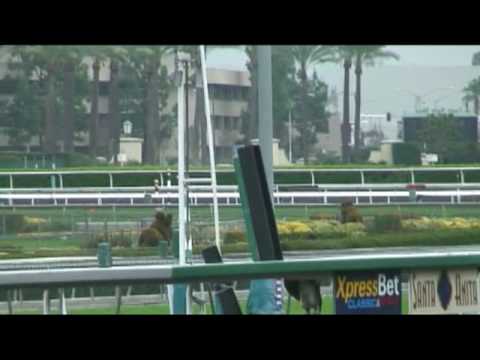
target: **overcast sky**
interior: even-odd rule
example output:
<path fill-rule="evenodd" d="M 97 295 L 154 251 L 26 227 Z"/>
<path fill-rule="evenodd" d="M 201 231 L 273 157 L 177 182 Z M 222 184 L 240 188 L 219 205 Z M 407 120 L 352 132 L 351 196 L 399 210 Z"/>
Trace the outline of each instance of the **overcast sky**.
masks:
<path fill-rule="evenodd" d="M 388 49 L 397 53 L 400 57 L 400 61 L 389 61 L 384 64 L 398 65 L 433 66 L 467 66 L 471 64 L 472 55 L 476 52 L 480 50 L 480 45 L 470 46 L 458 46 L 454 45 L 444 46 L 387 46 Z M 217 68 L 222 68 L 234 70 L 245 70 L 246 55 L 242 51 L 231 49 L 213 50 L 209 56 L 209 66 Z"/>
<path fill-rule="evenodd" d="M 389 128 L 383 129 L 387 138 L 394 138 L 398 132 L 396 122 L 407 113 L 412 113 L 415 109 L 415 95 L 419 95 L 421 99 L 421 106 L 431 109 L 454 109 L 458 111 L 464 111 L 464 104 L 462 100 L 464 86 L 472 79 L 480 76 L 480 67 L 471 67 L 472 54 L 480 50 L 480 45 L 475 46 L 387 46 L 388 50 L 396 52 L 400 57 L 399 61 L 391 60 L 364 69 L 362 85 L 362 114 L 383 114 L 390 111 L 394 120 L 388 124 Z M 209 67 L 233 70 L 246 70 L 245 64 L 248 58 L 242 51 L 233 49 L 212 50 L 208 57 L 208 63 Z M 336 89 L 339 94 L 339 105 L 343 100 L 343 67 L 336 64 L 321 64 L 314 67 L 320 79 L 328 84 L 329 89 Z M 350 108 L 353 119 L 353 101 Z M 352 85 L 355 75 L 351 74 Z"/>

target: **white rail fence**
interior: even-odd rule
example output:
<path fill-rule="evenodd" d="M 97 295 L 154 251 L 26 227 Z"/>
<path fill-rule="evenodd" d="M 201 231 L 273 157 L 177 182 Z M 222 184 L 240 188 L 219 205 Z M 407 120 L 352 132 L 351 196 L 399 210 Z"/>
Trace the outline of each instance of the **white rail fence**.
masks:
<path fill-rule="evenodd" d="M 58 206 L 62 207 L 73 206 L 140 206 L 151 205 L 168 207 L 178 204 L 178 194 L 173 191 L 156 193 L 138 192 L 93 192 L 87 193 L 67 192 L 43 193 L 37 192 L 0 194 L 0 206 L 16 207 L 29 206 Z M 363 190 L 349 190 L 319 189 L 315 191 L 274 191 L 274 201 L 276 205 L 322 205 L 337 204 L 349 199 L 358 204 L 392 204 L 413 202 L 409 190 L 383 190 L 374 186 Z M 443 203 L 452 204 L 475 203 L 480 202 L 480 189 L 473 189 L 454 188 L 450 189 L 437 189 L 416 191 L 415 203 Z M 222 191 L 217 194 L 220 206 L 240 206 L 239 192 L 235 191 Z M 189 196 L 192 206 L 205 206 L 213 203 L 213 194 L 209 192 L 191 192 Z"/>

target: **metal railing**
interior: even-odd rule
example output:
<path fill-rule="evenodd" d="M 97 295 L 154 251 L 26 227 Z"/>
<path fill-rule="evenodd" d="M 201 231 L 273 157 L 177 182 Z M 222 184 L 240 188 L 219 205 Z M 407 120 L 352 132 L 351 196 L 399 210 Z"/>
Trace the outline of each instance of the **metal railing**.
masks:
<path fill-rule="evenodd" d="M 344 168 L 300 169 L 274 169 L 274 175 L 277 179 L 280 176 L 302 175 L 305 180 L 301 182 L 291 182 L 276 181 L 277 185 L 302 186 L 308 185 L 315 186 L 328 186 L 336 184 L 320 180 L 322 175 L 352 173 L 359 181 L 354 185 L 374 185 L 367 180 L 369 175 L 381 174 L 386 176 L 398 174 L 406 174 L 409 180 L 396 185 L 403 185 L 415 183 L 419 175 L 435 172 L 442 173 L 454 173 L 455 180 L 447 184 L 480 186 L 480 183 L 466 181 L 466 175 L 472 172 L 480 172 L 480 167 L 410 167 L 408 168 L 354 168 L 350 169 Z M 17 178 L 22 177 L 50 177 L 49 186 L 36 187 L 46 189 L 72 189 L 76 188 L 68 185 L 65 177 L 70 176 L 90 175 L 104 176 L 102 182 L 106 185 L 98 186 L 92 186 L 87 183 L 79 188 L 96 189 L 129 189 L 152 188 L 154 183 L 141 183 L 137 186 L 123 186 L 121 181 L 115 176 L 144 175 L 151 175 L 158 179 L 161 188 L 175 184 L 177 174 L 175 170 L 154 171 L 150 170 L 75 170 L 71 171 L 61 170 L 59 171 L 34 171 L 0 172 L 0 176 L 8 179 L 6 186 L 0 187 L 0 191 L 19 191 L 26 190 L 30 188 L 17 185 Z M 234 170 L 220 169 L 216 171 L 220 180 L 223 175 L 234 176 Z M 209 177 L 209 171 L 200 170 L 190 172 L 200 177 Z M 394 183 L 384 182 L 376 180 L 374 184 L 395 185 Z"/>
<path fill-rule="evenodd" d="M 480 189 L 466 189 L 455 187 L 416 191 L 416 197 L 413 202 L 410 192 L 406 190 L 379 188 L 375 186 L 365 187 L 359 190 L 348 190 L 340 186 L 336 188 L 328 188 L 305 191 L 274 191 L 274 204 L 279 205 L 323 205 L 336 204 L 349 200 L 357 204 L 374 204 L 378 203 L 389 204 L 402 204 L 411 202 L 424 203 L 438 203 L 451 204 L 474 203 L 480 202 Z M 116 192 L 112 191 L 106 192 L 54 192 L 48 193 L 28 192 L 0 194 L 0 206 L 9 207 L 60 207 L 89 206 L 96 207 L 127 206 L 131 207 L 138 206 L 176 206 L 178 202 L 178 193 L 172 190 L 168 192 L 151 193 L 143 192 Z M 238 191 L 219 191 L 217 195 L 220 206 L 240 206 L 240 199 Z M 204 206 L 213 204 L 213 194 L 209 192 L 190 191 L 189 196 L 192 206 Z"/>

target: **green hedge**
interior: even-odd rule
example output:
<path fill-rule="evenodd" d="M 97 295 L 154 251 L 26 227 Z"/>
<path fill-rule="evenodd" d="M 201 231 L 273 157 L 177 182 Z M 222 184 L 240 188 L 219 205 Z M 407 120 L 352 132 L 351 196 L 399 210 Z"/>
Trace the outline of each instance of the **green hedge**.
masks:
<path fill-rule="evenodd" d="M 444 246 L 467 245 L 480 245 L 480 230 L 452 230 L 432 231 L 398 232 L 378 234 L 370 234 L 358 237 L 351 237 L 320 239 L 294 240 L 281 241 L 281 248 L 285 251 L 296 251 L 319 250 L 335 249 L 368 248 L 396 247 L 409 246 Z M 7 254 L 0 254 L 0 259 L 15 258 L 49 257 L 66 256 L 96 256 L 96 251 L 92 249 L 41 249 L 34 251 L 26 252 L 19 249 L 2 248 L 2 252 Z M 149 256 L 158 255 L 158 248 L 115 248 L 112 250 L 113 256 Z M 226 254 L 237 253 L 249 253 L 247 242 L 239 242 L 232 244 L 225 244 L 222 248 L 222 253 Z M 194 254 L 199 254 L 205 246 L 194 246 L 193 250 Z"/>
<path fill-rule="evenodd" d="M 384 215 L 380 215 L 374 216 L 374 231 L 379 233 L 383 232 L 394 231 L 400 232 L 401 230 L 401 223 L 402 217 L 398 215 L 394 214 L 390 215 L 391 214 L 386 214 Z"/>
<path fill-rule="evenodd" d="M 108 187 L 110 182 L 108 174 L 87 174 L 63 175 L 63 187 Z M 322 172 L 314 171 L 315 184 L 361 184 L 361 176 L 359 172 Z M 125 187 L 132 187 L 139 186 L 152 187 L 155 179 L 160 179 L 159 171 L 145 174 L 113 174 L 114 186 Z M 410 183 L 410 171 L 399 171 L 389 172 L 377 171 L 375 172 L 365 172 L 365 182 L 373 184 L 406 183 Z M 445 172 L 433 171 L 424 172 L 415 171 L 415 181 L 419 183 L 455 183 L 460 181 L 459 171 L 449 171 Z M 13 175 L 13 183 L 15 188 L 52 188 L 52 175 Z M 275 174 L 275 183 L 280 185 L 297 184 L 311 184 L 312 180 L 310 171 L 302 173 L 283 173 Z M 235 172 L 225 173 L 217 173 L 217 182 L 221 185 L 236 185 Z M 480 167 L 479 170 L 465 171 L 465 183 L 480 182 Z M 9 176 L 0 174 L 0 188 L 6 188 L 10 186 Z M 60 186 L 59 175 L 53 175 L 56 188 Z M 177 175 L 172 172 L 171 178 L 173 186 L 177 184 Z M 191 175 L 195 177 L 204 177 L 210 175 L 198 172 Z M 164 175 L 164 183 L 166 183 L 166 176 Z"/>
<path fill-rule="evenodd" d="M 396 143 L 392 145 L 393 163 L 397 165 L 421 165 L 421 152 L 416 144 L 406 143 Z"/>

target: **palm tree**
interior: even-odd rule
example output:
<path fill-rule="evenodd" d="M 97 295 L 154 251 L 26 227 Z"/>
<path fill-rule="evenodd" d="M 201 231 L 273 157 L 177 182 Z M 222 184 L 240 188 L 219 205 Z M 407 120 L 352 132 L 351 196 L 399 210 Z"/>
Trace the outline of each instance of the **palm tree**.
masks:
<path fill-rule="evenodd" d="M 301 94 L 300 105 L 302 117 L 304 121 L 300 121 L 300 133 L 302 141 L 301 144 L 305 164 L 308 164 L 309 159 L 308 159 L 310 151 L 310 145 L 307 140 L 308 137 L 306 133 L 308 130 L 306 126 L 306 120 L 309 115 L 307 109 L 307 103 L 309 88 L 307 69 L 310 66 L 315 64 L 335 61 L 335 48 L 331 46 L 313 45 L 301 45 L 299 46 L 292 46 L 291 51 L 296 63 L 299 68 L 298 73 L 298 77 L 300 81 Z"/>
<path fill-rule="evenodd" d="M 350 71 L 352 64 L 352 60 L 354 56 L 354 50 L 352 46 L 338 46 L 336 49 L 336 58 L 337 62 L 343 63 L 344 71 L 344 80 L 343 103 L 343 119 L 341 135 L 342 139 L 342 158 L 343 162 L 350 162 L 350 150 L 349 146 L 350 134 Z"/>
<path fill-rule="evenodd" d="M 250 45 L 245 47 L 245 52 L 248 57 L 247 68 L 249 72 L 250 76 L 250 90 L 248 98 L 247 109 L 247 118 L 245 118 L 242 124 L 244 137 L 244 144 L 248 145 L 251 140 L 257 137 L 258 125 L 258 97 L 257 74 L 258 66 L 256 46 Z"/>
<path fill-rule="evenodd" d="M 80 64 L 84 54 L 81 47 L 75 46 L 63 46 L 62 49 L 63 71 L 64 81 L 63 85 L 64 99 L 64 122 L 63 127 L 64 153 L 74 153 L 74 134 L 75 130 L 74 121 L 74 80 L 75 70 Z"/>
<path fill-rule="evenodd" d="M 398 60 L 399 56 L 395 53 L 390 51 L 384 50 L 385 46 L 353 46 L 352 49 L 354 55 L 355 61 L 356 88 L 355 95 L 355 107 L 354 130 L 354 148 L 356 153 L 359 149 L 360 143 L 360 126 L 361 104 L 361 87 L 362 65 L 373 65 L 377 59 L 394 59 Z"/>
<path fill-rule="evenodd" d="M 197 164 L 201 163 L 204 164 L 208 163 L 208 150 L 204 103 L 203 105 L 204 90 L 201 83 L 202 77 L 201 61 L 199 47 L 198 45 L 193 45 L 189 46 L 179 46 L 178 50 L 187 52 L 191 57 L 194 67 L 192 84 L 193 83 L 195 87 L 195 106 L 193 136 L 191 140 L 190 154 L 189 155 L 193 162 Z M 217 47 L 215 46 L 205 46 L 206 57 L 210 51 Z"/>
<path fill-rule="evenodd" d="M 469 82 L 469 83 L 463 90 L 465 94 L 464 99 L 464 100 L 468 102 L 473 101 L 474 105 L 474 112 L 478 117 L 480 111 L 479 107 L 480 99 L 480 78 L 476 78 Z"/>
<path fill-rule="evenodd" d="M 144 83 L 144 93 L 143 104 L 145 113 L 144 120 L 144 162 L 151 164 L 157 164 L 160 160 L 160 154 L 158 150 L 161 134 L 159 92 L 159 75 L 162 65 L 162 57 L 171 51 L 173 47 L 163 46 L 136 46 L 129 48 L 130 62 L 136 72 L 137 77 Z"/>
<path fill-rule="evenodd" d="M 472 65 L 475 66 L 479 66 L 480 64 L 480 51 L 478 52 L 476 52 L 472 57 Z"/>
<path fill-rule="evenodd" d="M 106 46 L 95 45 L 93 46 L 87 46 L 83 47 L 83 52 L 92 59 L 92 77 L 90 99 L 91 106 L 90 111 L 88 128 L 89 136 L 89 152 L 91 157 L 95 158 L 98 154 L 98 146 L 99 110 L 98 106 L 100 93 L 99 91 L 100 83 L 100 72 L 101 66 L 105 64 L 108 59 Z"/>
<path fill-rule="evenodd" d="M 119 78 L 120 64 L 128 59 L 128 52 L 126 48 L 121 46 L 109 46 L 105 48 L 105 54 L 108 58 L 110 67 L 109 100 L 109 127 L 108 156 L 109 158 L 113 157 L 115 165 L 118 161 L 117 156 L 119 152 L 119 147 L 121 131 L 119 104 Z"/>

